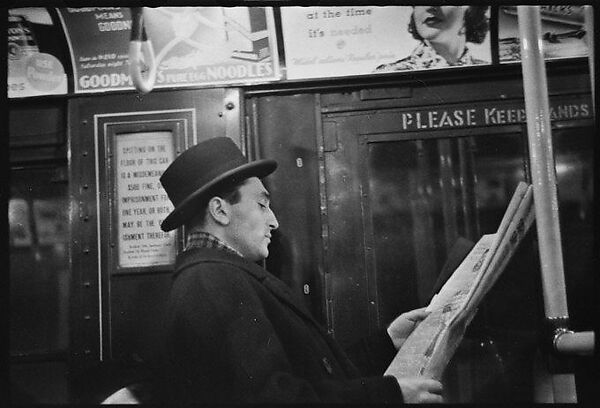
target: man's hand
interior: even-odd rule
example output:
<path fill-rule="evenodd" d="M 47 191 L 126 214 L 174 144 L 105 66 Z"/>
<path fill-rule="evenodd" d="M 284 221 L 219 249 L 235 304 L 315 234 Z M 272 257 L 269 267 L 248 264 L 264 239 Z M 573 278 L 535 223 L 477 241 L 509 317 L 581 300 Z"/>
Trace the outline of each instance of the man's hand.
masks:
<path fill-rule="evenodd" d="M 391 339 L 396 349 L 399 350 L 403 343 L 416 327 L 418 323 L 427 317 L 430 312 L 426 311 L 426 307 L 416 309 L 402 314 L 395 319 L 387 328 L 387 332 Z"/>
<path fill-rule="evenodd" d="M 402 378 L 396 378 L 401 389 L 403 397 L 405 403 L 439 403 L 443 402 L 442 392 L 443 388 L 440 382 L 432 379 L 421 377 L 406 377 Z"/>

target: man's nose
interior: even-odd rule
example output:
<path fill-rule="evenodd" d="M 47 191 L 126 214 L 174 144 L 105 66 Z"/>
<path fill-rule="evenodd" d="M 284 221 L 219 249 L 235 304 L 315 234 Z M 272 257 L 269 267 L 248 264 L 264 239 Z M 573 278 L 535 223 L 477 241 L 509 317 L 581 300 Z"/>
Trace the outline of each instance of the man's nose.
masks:
<path fill-rule="evenodd" d="M 270 210 L 270 214 L 271 216 L 268 222 L 271 229 L 272 230 L 276 230 L 279 226 L 279 224 L 277 218 L 271 208 Z"/>

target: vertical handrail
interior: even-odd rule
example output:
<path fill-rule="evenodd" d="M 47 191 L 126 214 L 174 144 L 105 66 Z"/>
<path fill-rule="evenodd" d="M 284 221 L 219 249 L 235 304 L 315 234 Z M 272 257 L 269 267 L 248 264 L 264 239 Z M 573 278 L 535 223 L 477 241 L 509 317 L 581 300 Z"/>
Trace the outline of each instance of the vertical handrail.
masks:
<path fill-rule="evenodd" d="M 528 140 L 535 210 L 544 303 L 546 319 L 558 329 L 568 324 L 568 311 L 566 295 L 559 218 L 555 168 L 549 110 L 549 101 L 541 32 L 540 6 L 517 6 L 526 113 Z M 576 402 L 574 375 L 553 375 L 553 384 L 554 402 Z"/>
<path fill-rule="evenodd" d="M 539 6 L 518 6 L 519 28 L 521 39 L 521 53 L 530 160 L 531 171 L 542 274 L 542 281 L 544 292 L 545 310 L 547 318 L 568 318 L 568 313 L 565 288 L 560 229 L 559 224 L 556 179 L 550 122 L 547 81 L 542 46 Z"/>
<path fill-rule="evenodd" d="M 585 28 L 588 52 L 588 61 L 590 76 L 591 87 L 592 97 L 592 102 L 595 112 L 595 57 L 594 48 L 595 44 L 594 39 L 595 35 L 594 28 L 594 21 L 593 6 L 591 5 L 584 6 Z"/>

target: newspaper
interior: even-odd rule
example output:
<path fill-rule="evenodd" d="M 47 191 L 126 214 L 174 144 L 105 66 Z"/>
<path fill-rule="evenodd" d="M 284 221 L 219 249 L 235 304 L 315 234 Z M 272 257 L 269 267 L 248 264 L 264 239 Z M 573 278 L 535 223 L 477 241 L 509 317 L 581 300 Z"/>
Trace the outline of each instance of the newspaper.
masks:
<path fill-rule="evenodd" d="M 424 376 L 440 379 L 446 366 L 460 342 L 468 325 L 474 316 L 483 297 L 494 284 L 506 266 L 533 222 L 535 214 L 533 204 L 532 187 L 522 182 L 517 187 L 496 233 L 483 235 L 438 293 L 434 297 L 427 308 L 430 313 L 417 327 L 404 343 L 386 371 L 384 375 L 405 376 Z"/>

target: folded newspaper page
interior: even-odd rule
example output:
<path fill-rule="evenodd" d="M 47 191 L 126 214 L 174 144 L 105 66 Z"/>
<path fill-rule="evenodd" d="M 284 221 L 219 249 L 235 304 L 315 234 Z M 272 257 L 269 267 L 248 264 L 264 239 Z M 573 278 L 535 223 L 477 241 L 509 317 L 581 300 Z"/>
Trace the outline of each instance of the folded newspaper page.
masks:
<path fill-rule="evenodd" d="M 483 235 L 431 302 L 427 309 L 431 312 L 417 327 L 407 339 L 386 371 L 384 375 L 405 376 L 424 376 L 441 379 L 444 370 L 462 339 L 467 326 L 475 315 L 477 308 L 484 296 L 494 284 L 506 266 L 534 220 L 532 187 L 522 182 L 517 187 L 496 233 Z"/>

